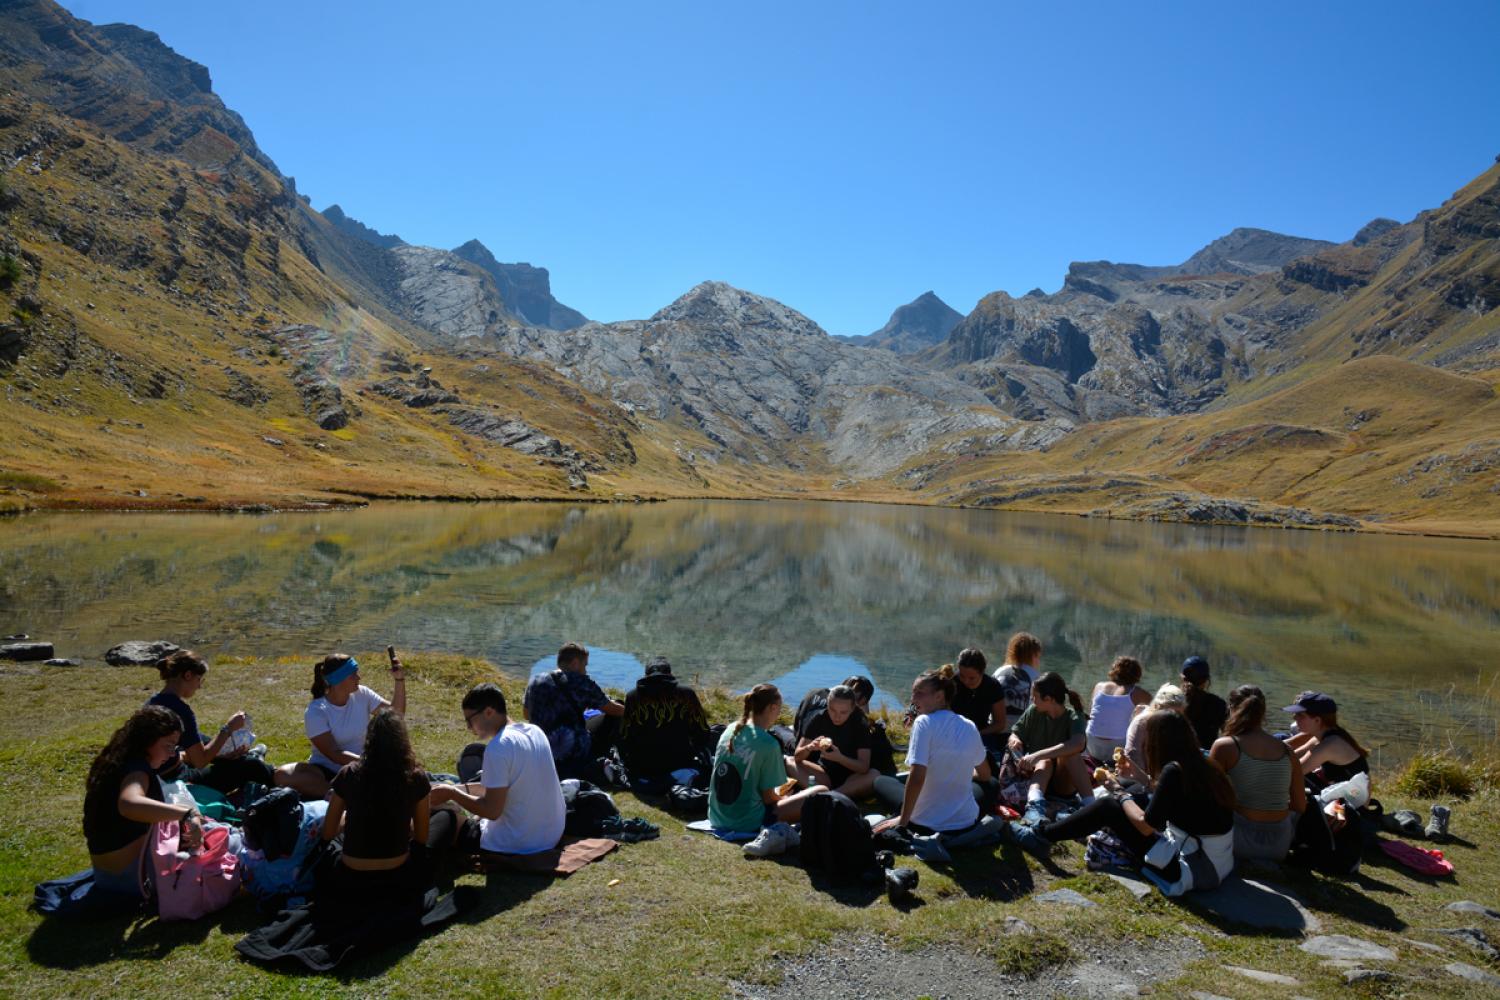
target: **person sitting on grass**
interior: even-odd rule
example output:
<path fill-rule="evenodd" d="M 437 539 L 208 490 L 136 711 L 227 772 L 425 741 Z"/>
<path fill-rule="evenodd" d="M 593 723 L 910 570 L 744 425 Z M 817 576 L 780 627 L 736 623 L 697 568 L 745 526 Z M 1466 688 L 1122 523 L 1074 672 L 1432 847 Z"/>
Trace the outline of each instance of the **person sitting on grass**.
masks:
<path fill-rule="evenodd" d="M 953 712 L 949 706 L 956 694 L 957 683 L 952 665 L 947 665 L 920 675 L 912 685 L 911 702 L 918 714 L 911 728 L 907 758 L 909 772 L 901 777 L 883 776 L 876 779 L 877 793 L 885 804 L 900 811 L 875 826 L 876 833 L 895 828 L 906 828 L 918 834 L 955 833 L 971 828 L 981 819 L 976 781 L 989 782 L 991 774 L 987 755 L 977 728 L 971 721 Z"/>
<path fill-rule="evenodd" d="M 1009 750 L 1019 755 L 1017 763 L 1022 775 L 1029 777 L 1023 823 L 1034 824 L 1046 819 L 1046 795 L 1085 795 L 1092 790 L 1092 778 L 1084 759 L 1086 720 L 1080 698 L 1056 672 L 1042 674 L 1031 687 L 1032 703 L 1014 725 L 1009 742 Z"/>
<path fill-rule="evenodd" d="M 618 746 L 621 758 L 635 787 L 664 793 L 673 784 L 672 773 L 684 769 L 698 769 L 708 733 L 707 718 L 697 693 L 689 686 L 678 682 L 673 675 L 670 663 L 663 657 L 655 657 L 646 665 L 644 675 L 626 696 L 620 722 Z"/>
<path fill-rule="evenodd" d="M 1150 711 L 1165 710 L 1184 712 L 1186 707 L 1186 698 L 1181 688 L 1173 683 L 1161 684 L 1148 706 L 1137 706 L 1128 729 L 1123 749 L 1124 755 L 1129 757 L 1138 772 L 1144 773 L 1146 769 L 1141 725 Z M 1104 762 L 1113 767 L 1113 760 Z"/>
<path fill-rule="evenodd" d="M 112 894 L 142 897 L 141 859 L 154 823 L 180 822 L 180 847 L 190 851 L 202 842 L 203 819 L 194 805 L 166 803 L 157 771 L 175 757 L 183 729 L 178 714 L 163 706 L 149 705 L 138 710 L 115 732 L 90 765 L 83 807 L 83 826 L 94 874 L 94 888 Z"/>
<path fill-rule="evenodd" d="M 986 672 L 987 662 L 982 650 L 971 647 L 961 651 L 955 663 L 957 683 L 952 709 L 955 713 L 968 719 L 976 726 L 987 749 L 996 752 L 1003 752 L 1006 734 L 1010 729 L 1005 692 L 1000 681 Z"/>
<path fill-rule="evenodd" d="M 796 845 L 797 837 L 790 824 L 799 820 L 803 804 L 810 796 L 829 790 L 821 786 L 794 792 L 795 779 L 790 780 L 781 744 L 768 730 L 778 721 L 782 708 L 782 698 L 775 685 L 759 684 L 744 696 L 741 719 L 726 728 L 717 745 L 710 784 L 708 818 L 714 831 L 725 835 L 761 833 L 745 847 L 747 855 L 762 856 L 779 853 Z"/>
<path fill-rule="evenodd" d="M 249 746 L 241 746 L 228 753 L 223 753 L 224 746 L 247 724 L 244 711 L 234 713 L 220 729 L 212 741 L 206 741 L 198 729 L 195 713 L 187 702 L 202 688 L 207 671 L 207 661 L 191 650 L 177 650 L 158 661 L 156 668 L 164 683 L 163 689 L 148 700 L 147 704 L 167 708 L 177 715 L 182 725 L 178 760 L 167 765 L 162 772 L 161 777 L 211 788 L 228 796 L 249 784 L 268 786 L 278 783 L 277 772 L 259 756 L 249 754 Z"/>
<path fill-rule="evenodd" d="M 1210 750 L 1209 758 L 1225 771 L 1235 791 L 1234 852 L 1236 858 L 1283 861 L 1291 846 L 1299 817 L 1307 805 L 1301 765 L 1286 745 L 1262 729 L 1267 706 L 1261 689 L 1251 685 L 1242 685 L 1228 694 L 1229 715 L 1220 738 Z"/>
<path fill-rule="evenodd" d="M 1108 679 L 1095 685 L 1093 690 L 1086 733 L 1088 754 L 1099 762 L 1112 762 L 1114 750 L 1123 748 L 1134 712 L 1151 701 L 1151 696 L 1139 686 L 1143 671 L 1141 663 L 1133 657 L 1122 656 L 1115 659 L 1108 673 Z"/>
<path fill-rule="evenodd" d="M 325 657 L 315 664 L 310 703 L 304 713 L 304 728 L 313 750 L 310 761 L 280 767 L 280 783 L 293 787 L 305 798 L 325 798 L 333 779 L 345 765 L 356 762 L 361 754 L 369 721 L 377 710 L 389 707 L 404 718 L 406 706 L 404 674 L 399 660 L 392 658 L 391 674 L 394 685 L 393 699 L 389 702 L 369 687 L 362 685 L 358 661 L 351 656 L 339 653 Z"/>
<path fill-rule="evenodd" d="M 1191 656 L 1185 660 L 1181 668 L 1181 684 L 1186 700 L 1185 715 L 1192 724 L 1201 746 L 1205 748 L 1211 747 L 1220 735 L 1228 713 L 1227 705 L 1223 699 L 1209 691 L 1210 681 L 1210 669 L 1207 660 L 1200 656 Z"/>
<path fill-rule="evenodd" d="M 1008 734 L 1016 722 L 1031 703 L 1031 686 L 1041 676 L 1040 662 L 1043 649 L 1040 641 L 1035 635 L 1023 631 L 1012 635 L 1008 642 L 1005 663 L 995 671 L 995 677 L 1000 682 L 1006 703 L 1006 725 L 1004 733 Z"/>
<path fill-rule="evenodd" d="M 555 766 L 560 777 L 583 779 L 598 785 L 608 784 L 598 759 L 608 753 L 615 743 L 619 718 L 623 715 L 624 706 L 610 698 L 587 673 L 588 650 L 580 644 L 568 642 L 558 650 L 555 669 L 533 675 L 523 694 L 523 717 L 543 730 L 552 746 Z M 591 729 L 586 713 L 589 709 L 603 714 L 597 729 Z"/>
<path fill-rule="evenodd" d="M 858 707 L 855 690 L 839 684 L 830 690 L 825 708 L 808 723 L 793 758 L 798 779 L 807 786 L 816 784 L 841 793 L 857 801 L 871 794 L 877 774 L 871 768 L 871 732 L 869 724 Z"/>
<path fill-rule="evenodd" d="M 1309 789 L 1320 790 L 1351 779 L 1360 773 L 1369 774 L 1368 752 L 1339 724 L 1335 700 L 1322 692 L 1304 690 L 1295 703 L 1282 710 L 1293 714 L 1298 732 L 1286 740 L 1286 744 L 1297 757 Z"/>
<path fill-rule="evenodd" d="M 507 702 L 500 687 L 487 682 L 471 688 L 460 702 L 466 728 L 485 745 L 480 781 L 462 785 L 437 784 L 429 797 L 434 809 L 429 843 L 436 845 L 456 844 L 462 853 L 534 854 L 554 848 L 562 838 L 566 821 L 566 808 L 548 737 L 537 725 L 508 719 Z M 436 809 L 451 804 L 477 816 L 461 822 L 452 809 Z"/>
<path fill-rule="evenodd" d="M 319 892 L 340 895 L 377 894 L 394 897 L 398 903 L 417 903 L 434 882 L 424 849 L 413 853 L 413 845 L 426 845 L 429 832 L 429 782 L 426 772 L 415 760 L 408 733 L 401 716 L 389 708 L 379 708 L 369 720 L 359 759 L 344 766 L 332 779 L 329 803 L 322 829 L 322 840 L 331 841 L 342 834 L 342 853 L 338 867 L 319 883 Z"/>
<path fill-rule="evenodd" d="M 1171 830 L 1171 838 L 1180 842 L 1186 834 L 1196 838 L 1222 880 L 1233 870 L 1234 789 L 1218 766 L 1204 757 L 1190 722 L 1180 713 L 1156 710 L 1147 715 L 1143 724 L 1147 766 L 1145 774 L 1136 774 L 1127 757 L 1122 762 L 1121 771 L 1151 789 L 1128 794 L 1115 788 L 1110 795 L 1096 798 L 1065 819 L 1030 827 L 1017 821 L 1010 826 L 1016 843 L 1037 856 L 1045 858 L 1057 841 L 1083 838 L 1100 830 L 1110 830 L 1132 855 L 1143 859 L 1159 837 Z M 1181 863 L 1175 858 L 1154 870 L 1168 884 L 1178 881 Z"/>

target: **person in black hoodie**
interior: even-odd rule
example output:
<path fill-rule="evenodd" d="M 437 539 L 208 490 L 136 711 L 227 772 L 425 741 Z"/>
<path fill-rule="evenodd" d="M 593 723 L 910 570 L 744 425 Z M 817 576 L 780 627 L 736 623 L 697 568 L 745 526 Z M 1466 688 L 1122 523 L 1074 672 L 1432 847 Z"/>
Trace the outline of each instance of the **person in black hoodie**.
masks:
<path fill-rule="evenodd" d="M 626 697 L 620 723 L 618 746 L 622 761 L 633 782 L 672 784 L 671 772 L 685 768 L 701 769 L 704 765 L 704 750 L 708 742 L 708 725 L 706 715 L 698 696 L 690 686 L 679 683 L 673 675 L 670 662 L 658 655 L 646 665 L 644 675 Z"/>

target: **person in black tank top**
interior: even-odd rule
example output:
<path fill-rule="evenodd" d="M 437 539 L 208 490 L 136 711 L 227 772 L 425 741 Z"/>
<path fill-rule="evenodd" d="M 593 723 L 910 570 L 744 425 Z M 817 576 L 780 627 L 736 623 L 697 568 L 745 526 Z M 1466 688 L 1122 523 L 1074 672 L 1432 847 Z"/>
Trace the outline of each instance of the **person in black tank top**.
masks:
<path fill-rule="evenodd" d="M 1368 753 L 1338 721 L 1336 702 L 1326 694 L 1314 691 L 1304 691 L 1293 705 L 1286 706 L 1283 710 L 1293 715 L 1299 731 L 1285 742 L 1297 756 L 1309 787 L 1318 790 L 1349 779 L 1361 773 L 1369 773 Z"/>

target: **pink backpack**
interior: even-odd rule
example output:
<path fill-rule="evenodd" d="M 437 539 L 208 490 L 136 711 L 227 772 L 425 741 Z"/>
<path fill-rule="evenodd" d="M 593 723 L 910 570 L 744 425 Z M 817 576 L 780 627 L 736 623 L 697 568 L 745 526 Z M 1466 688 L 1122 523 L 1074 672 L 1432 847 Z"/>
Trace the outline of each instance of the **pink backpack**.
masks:
<path fill-rule="evenodd" d="M 153 870 L 159 917 L 164 920 L 194 920 L 226 907 L 240 888 L 241 874 L 238 857 L 229 850 L 229 831 L 220 825 L 205 830 L 202 847 L 185 859 L 179 858 L 179 825 L 176 821 L 155 824 L 150 853 Z"/>

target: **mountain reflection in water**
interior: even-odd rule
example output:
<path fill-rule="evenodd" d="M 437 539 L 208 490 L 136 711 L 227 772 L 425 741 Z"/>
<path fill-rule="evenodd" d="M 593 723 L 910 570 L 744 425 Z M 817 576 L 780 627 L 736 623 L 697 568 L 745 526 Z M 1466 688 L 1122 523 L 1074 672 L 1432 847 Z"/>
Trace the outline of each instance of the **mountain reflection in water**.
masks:
<path fill-rule="evenodd" d="M 1058 670 L 1085 695 L 1117 654 L 1141 658 L 1150 687 L 1173 678 L 1183 657 L 1202 653 L 1213 663 L 1215 691 L 1257 682 L 1275 706 L 1312 687 L 1336 695 L 1344 721 L 1363 739 L 1405 749 L 1421 736 L 1467 738 L 1492 734 L 1496 723 L 1478 696 L 1494 679 L 1500 620 L 1500 549 L 1488 542 L 1130 523 L 1054 516 L 839 503 L 683 501 L 648 505 L 378 504 L 362 511 L 260 515 L 38 514 L 0 523 L 0 632 L 27 632 L 56 643 L 58 655 L 97 660 L 108 646 L 129 638 L 168 638 L 213 653 L 307 656 L 336 648 L 452 651 L 487 657 L 512 672 L 528 672 L 569 639 L 598 650 L 589 669 L 604 684 L 628 688 L 649 656 L 667 655 L 680 678 L 741 689 L 772 679 L 791 705 L 808 689 L 866 672 L 895 707 L 918 671 L 952 659 L 965 644 L 982 646 L 998 666 L 1009 634 L 1024 627 L 1045 642 L 1044 668 Z"/>

